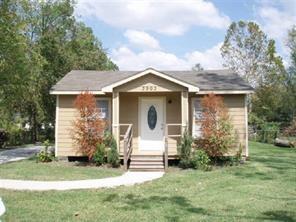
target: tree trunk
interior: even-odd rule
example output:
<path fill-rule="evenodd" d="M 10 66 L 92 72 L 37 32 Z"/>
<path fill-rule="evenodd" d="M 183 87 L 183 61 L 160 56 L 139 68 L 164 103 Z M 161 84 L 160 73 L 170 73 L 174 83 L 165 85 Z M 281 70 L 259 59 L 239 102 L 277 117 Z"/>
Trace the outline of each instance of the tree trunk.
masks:
<path fill-rule="evenodd" d="M 291 147 L 291 145 L 290 141 L 277 138 L 275 140 L 275 144 L 276 146 L 285 147 Z"/>

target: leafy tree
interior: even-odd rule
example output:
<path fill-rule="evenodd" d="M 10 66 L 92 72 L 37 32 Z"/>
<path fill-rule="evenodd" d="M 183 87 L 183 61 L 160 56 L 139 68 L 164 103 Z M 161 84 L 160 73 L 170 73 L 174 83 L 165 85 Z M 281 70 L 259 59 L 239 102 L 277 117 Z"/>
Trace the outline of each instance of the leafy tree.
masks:
<path fill-rule="evenodd" d="M 198 64 L 195 64 L 192 68 L 193 71 L 203 71 L 204 69 L 200 63 L 196 63 Z"/>
<path fill-rule="evenodd" d="M 289 31 L 288 36 L 288 42 L 287 46 L 289 47 L 290 51 L 290 59 L 291 63 L 289 69 L 288 67 L 286 82 L 287 93 L 285 103 L 286 104 L 285 109 L 289 110 L 290 116 L 291 119 L 295 117 L 296 115 L 296 26 L 295 26 Z"/>
<path fill-rule="evenodd" d="M 261 84 L 265 81 L 266 77 L 266 71 L 269 69 L 280 69 L 283 67 L 276 67 L 277 65 L 282 66 L 280 58 L 275 55 L 275 49 L 273 40 L 268 40 L 267 37 L 257 24 L 253 22 L 248 22 L 240 21 L 238 22 L 233 22 L 229 27 L 223 44 L 221 48 L 221 53 L 224 60 L 224 65 L 232 69 L 248 81 L 251 85 L 255 87 Z"/>
<path fill-rule="evenodd" d="M 3 114 L 7 118 L 7 122 L 13 121 L 16 113 L 20 113 L 22 117 L 26 117 L 30 122 L 32 127 L 37 125 L 37 114 L 39 111 L 38 101 L 39 97 L 38 90 L 35 90 L 39 87 L 38 83 L 39 73 L 43 61 L 38 52 L 29 40 L 26 30 L 27 25 L 29 21 L 26 16 L 27 10 L 27 1 L 22 1 L 13 0 L 11 1 L 1 1 L 0 37 L 1 38 L 0 49 L 0 68 L 0 86 L 0 104 Z M 36 130 L 32 130 L 32 139 L 36 141 Z"/>
<path fill-rule="evenodd" d="M 99 113 L 97 111 L 95 97 L 90 93 L 86 91 L 77 96 L 74 102 L 74 104 L 79 113 L 79 117 L 73 123 L 73 128 L 72 137 L 82 153 L 88 156 L 90 161 L 94 155 L 96 151 L 97 145 L 102 143 L 103 139 L 104 131 L 106 123 L 99 117 Z"/>
<path fill-rule="evenodd" d="M 74 1 L 70 0 L 54 0 L 44 1 L 34 0 L 30 1 L 20 0 L 5 0 L 0 2 L 0 75 L 0 112 L 2 117 L 5 117 L 6 121 L 1 120 L 4 125 L 11 124 L 15 124 L 15 115 L 20 116 L 22 120 L 21 126 L 28 122 L 30 126 L 32 141 L 36 141 L 41 125 L 48 127 L 55 124 L 55 100 L 54 96 L 49 95 L 50 88 L 69 71 L 73 69 L 93 69 L 97 70 L 118 69 L 116 65 L 109 59 L 99 40 L 93 34 L 91 29 L 87 27 L 82 23 L 76 21 L 73 15 L 74 9 Z"/>

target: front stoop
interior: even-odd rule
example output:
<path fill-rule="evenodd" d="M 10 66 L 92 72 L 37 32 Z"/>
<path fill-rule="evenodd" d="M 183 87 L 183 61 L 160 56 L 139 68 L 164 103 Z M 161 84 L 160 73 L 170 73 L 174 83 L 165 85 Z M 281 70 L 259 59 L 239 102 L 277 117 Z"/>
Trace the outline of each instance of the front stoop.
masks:
<path fill-rule="evenodd" d="M 161 155 L 147 155 L 136 154 L 132 155 L 131 154 L 131 159 L 129 169 L 131 171 L 164 171 L 164 165 L 163 156 Z"/>

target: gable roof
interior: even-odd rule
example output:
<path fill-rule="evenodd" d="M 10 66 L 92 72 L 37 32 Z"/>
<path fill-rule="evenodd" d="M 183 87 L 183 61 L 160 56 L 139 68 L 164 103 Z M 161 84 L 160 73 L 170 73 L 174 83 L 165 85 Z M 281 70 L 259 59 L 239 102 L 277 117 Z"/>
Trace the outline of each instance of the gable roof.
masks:
<path fill-rule="evenodd" d="M 74 70 L 65 75 L 57 84 L 52 87 L 51 94 L 78 94 L 82 91 L 88 90 L 95 94 L 103 94 L 106 92 L 112 92 L 113 88 L 120 85 L 147 74 L 153 74 L 186 87 L 192 92 L 196 92 L 200 91 L 200 93 L 212 91 L 228 92 L 231 93 L 235 91 L 245 91 L 245 93 L 250 93 L 254 89 L 232 70 L 216 70 L 194 71 L 160 71 L 150 68 L 143 71 L 100 71 L 78 70 Z"/>

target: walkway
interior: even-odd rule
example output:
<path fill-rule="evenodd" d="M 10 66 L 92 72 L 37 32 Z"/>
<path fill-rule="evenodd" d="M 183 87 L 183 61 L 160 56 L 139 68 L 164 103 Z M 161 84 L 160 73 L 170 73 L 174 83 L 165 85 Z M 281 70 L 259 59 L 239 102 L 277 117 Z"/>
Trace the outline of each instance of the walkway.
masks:
<path fill-rule="evenodd" d="M 106 178 L 102 179 L 80 180 L 70 181 L 38 181 L 20 180 L 0 179 L 0 188 L 16 190 L 26 190 L 37 191 L 58 190 L 62 190 L 85 189 L 108 188 L 110 188 L 121 186 L 129 186 L 146 182 L 154 180 L 160 178 L 164 175 L 164 172 L 125 172 L 122 176 Z"/>
<path fill-rule="evenodd" d="M 11 149 L 3 151 L 0 152 L 0 164 L 6 163 L 9 162 L 17 161 L 29 158 L 30 157 L 39 152 L 42 147 L 43 146 L 34 146 L 32 145 L 31 147 L 27 147 L 21 148 Z"/>

